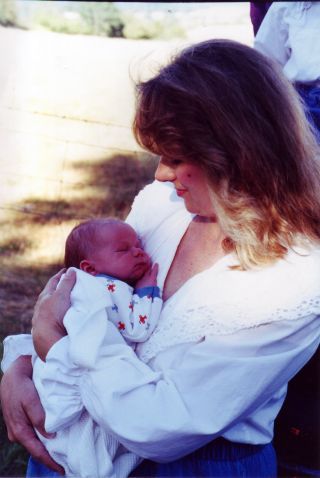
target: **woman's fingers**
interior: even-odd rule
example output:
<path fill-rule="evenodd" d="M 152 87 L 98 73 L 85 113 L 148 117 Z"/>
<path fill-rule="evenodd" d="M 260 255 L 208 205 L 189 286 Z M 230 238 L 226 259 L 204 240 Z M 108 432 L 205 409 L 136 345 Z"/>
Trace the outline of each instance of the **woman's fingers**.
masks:
<path fill-rule="evenodd" d="M 50 295 L 55 291 L 60 280 L 62 275 L 65 273 L 66 269 L 61 269 L 60 271 L 50 278 L 43 290 L 41 294 L 42 295 L 50 294 L 48 295 Z"/>
<path fill-rule="evenodd" d="M 19 382 L 14 386 L 13 380 L 9 373 L 4 375 L 1 387 L 1 392 L 3 403 L 3 414 L 7 424 L 9 440 L 21 442 L 24 440 L 25 431 L 27 433 L 29 428 L 35 427 L 48 438 L 55 435 L 46 433 L 44 428 L 45 414 L 35 387 L 30 377 L 23 375 L 19 377 Z"/>
<path fill-rule="evenodd" d="M 64 475 L 64 469 L 52 459 L 42 443 L 41 442 L 36 435 L 32 426 L 28 425 L 23 428 L 21 436 L 19 436 L 19 441 L 18 439 L 14 440 L 19 442 L 22 446 L 27 449 L 31 456 L 36 460 L 42 463 L 48 467 L 61 474 Z"/>
<path fill-rule="evenodd" d="M 44 410 L 40 402 L 38 395 L 33 388 L 27 396 L 22 403 L 22 407 L 25 414 L 28 419 L 32 424 L 33 428 L 36 428 L 43 436 L 47 438 L 51 438 L 56 435 L 53 433 L 47 433 L 44 426 L 45 422 L 45 415 Z"/>
<path fill-rule="evenodd" d="M 57 291 L 61 296 L 67 296 L 69 299 L 72 288 L 73 288 L 76 281 L 76 272 L 72 269 L 68 269 L 59 284 Z"/>
<path fill-rule="evenodd" d="M 32 321 L 34 328 L 40 322 L 44 322 L 47 326 L 50 322 L 57 323 L 62 323 L 63 318 L 70 306 L 70 293 L 76 281 L 76 275 L 75 271 L 69 269 L 60 280 L 64 270 L 61 271 L 50 279 L 40 295 L 36 304 L 34 314 Z"/>
<path fill-rule="evenodd" d="M 15 441 L 20 434 L 20 430 L 24 428 L 24 425 L 27 420 L 22 405 L 22 398 L 29 394 L 24 390 L 24 384 L 28 387 L 30 382 L 33 387 L 32 378 L 31 380 L 32 374 L 31 357 L 21 357 L 15 361 L 3 376 L 1 381 L 0 388 L 1 406 L 4 419 L 6 424 L 9 440 Z"/>
<path fill-rule="evenodd" d="M 56 435 L 52 433 L 47 433 L 44 427 L 45 417 L 44 411 L 40 403 L 38 396 L 34 390 L 34 396 L 33 400 L 30 393 L 28 399 L 23 402 L 22 406 L 26 416 L 29 421 L 26 425 L 26 427 L 23 432 L 23 436 L 19 438 L 20 443 L 25 447 L 34 458 L 49 467 L 62 474 L 64 474 L 64 469 L 52 459 L 41 442 L 35 434 L 34 429 L 35 427 L 45 438 L 51 438 Z"/>

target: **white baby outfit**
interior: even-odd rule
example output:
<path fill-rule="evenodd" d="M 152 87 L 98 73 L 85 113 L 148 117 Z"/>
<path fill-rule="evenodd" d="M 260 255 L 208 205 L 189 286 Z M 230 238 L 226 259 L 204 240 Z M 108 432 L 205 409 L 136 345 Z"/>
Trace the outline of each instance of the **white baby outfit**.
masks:
<path fill-rule="evenodd" d="M 320 247 L 310 246 L 310 250 L 290 251 L 285 258 L 266 268 L 247 271 L 231 270 L 229 266 L 237 264 L 236 256 L 230 254 L 191 278 L 163 304 L 159 320 L 151 337 L 136 347 L 136 353 L 124 341 L 100 347 L 99 366 L 83 372 L 65 351 L 64 337 L 49 350 L 46 365 L 54 364 L 59 373 L 59 386 L 56 390 L 57 401 L 63 406 L 72 408 L 75 413 L 84 405 L 99 425 L 119 440 L 126 448 L 139 456 L 162 462 L 178 459 L 220 436 L 237 443 L 263 444 L 272 441 L 274 420 L 281 407 L 286 394 L 287 383 L 310 358 L 319 344 L 320 332 Z M 140 192 L 127 219 L 142 239 L 143 246 L 153 261 L 160 264 L 158 283 L 161 289 L 177 248 L 193 217 L 186 209 L 170 183 L 155 182 Z M 13 343 L 16 339 L 11 339 L 12 344 L 6 343 L 6 354 L 11 361 L 17 355 Z"/>
<path fill-rule="evenodd" d="M 63 342 L 63 351 L 76 366 L 78 374 L 99 366 L 101 350 L 109 344 L 123 343 L 122 336 L 134 348 L 136 343 L 146 340 L 152 333 L 158 320 L 162 304 L 158 287 L 145 287 L 135 290 L 126 283 L 115 278 L 102 274 L 94 277 L 78 269 L 72 268 L 76 273 L 77 280 L 71 294 L 71 306 L 64 319 L 64 325 L 68 333 Z M 49 440 L 38 434 L 53 458 L 64 467 L 67 477 L 120 478 L 128 475 L 141 460 L 138 456 L 125 450 L 114 437 L 99 427 L 85 409 L 84 404 L 77 403 L 76 408 L 71 404 L 62 403 L 56 395 L 56 390 L 59 386 L 59 366 L 56 361 L 48 358 L 46 364 L 33 353 L 33 379 L 46 414 L 45 429 L 50 432 L 57 432 L 56 437 Z M 27 341 L 31 336 L 24 336 Z"/>

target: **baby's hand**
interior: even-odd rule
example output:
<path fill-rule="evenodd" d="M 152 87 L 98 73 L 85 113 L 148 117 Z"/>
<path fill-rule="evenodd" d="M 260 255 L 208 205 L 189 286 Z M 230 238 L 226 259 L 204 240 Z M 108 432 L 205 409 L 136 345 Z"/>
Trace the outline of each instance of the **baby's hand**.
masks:
<path fill-rule="evenodd" d="M 157 263 L 151 265 L 143 275 L 137 282 L 135 285 L 136 289 L 140 288 L 147 287 L 157 286 L 157 276 L 159 267 Z"/>

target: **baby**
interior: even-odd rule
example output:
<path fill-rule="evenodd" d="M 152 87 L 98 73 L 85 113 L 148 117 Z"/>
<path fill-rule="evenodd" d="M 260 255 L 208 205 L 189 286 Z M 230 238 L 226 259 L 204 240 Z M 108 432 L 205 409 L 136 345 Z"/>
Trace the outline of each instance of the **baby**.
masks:
<path fill-rule="evenodd" d="M 128 341 L 139 342 L 145 341 L 150 335 L 155 327 L 160 309 L 159 304 L 155 299 L 160 297 L 157 282 L 158 265 L 151 266 L 150 258 L 143 250 L 139 239 L 133 228 L 127 224 L 117 219 L 108 218 L 89 220 L 75 227 L 68 236 L 65 249 L 65 267 L 75 267 L 97 278 L 109 293 L 112 301 L 112 306 L 108 312 L 108 319 L 114 323 Z M 80 274 L 77 271 L 78 279 Z"/>
<path fill-rule="evenodd" d="M 56 432 L 56 437 L 48 440 L 39 435 L 52 457 L 65 468 L 66 476 L 110 478 L 125 478 L 139 462 L 140 458 L 127 450 L 111 435 L 107 434 L 94 420 L 94 412 L 85 396 L 74 400 L 81 404 L 76 408 L 61 399 L 64 387 L 73 387 L 73 383 L 62 383 L 55 360 L 50 356 L 58 353 L 61 358 L 67 354 L 72 360 L 83 380 L 90 380 L 90 375 L 99 371 L 99 358 L 125 340 L 134 348 L 134 343 L 145 341 L 154 330 L 160 314 L 162 303 L 157 285 L 158 264 L 152 265 L 149 257 L 143 249 L 134 229 L 120 220 L 107 218 L 90 220 L 75 227 L 68 236 L 65 249 L 65 267 L 76 267 L 77 280 L 71 295 L 71 306 L 63 319 L 68 335 L 55 344 L 47 355 L 45 363 L 35 356 L 33 360 L 33 378 L 46 414 L 45 426 L 47 431 Z"/>

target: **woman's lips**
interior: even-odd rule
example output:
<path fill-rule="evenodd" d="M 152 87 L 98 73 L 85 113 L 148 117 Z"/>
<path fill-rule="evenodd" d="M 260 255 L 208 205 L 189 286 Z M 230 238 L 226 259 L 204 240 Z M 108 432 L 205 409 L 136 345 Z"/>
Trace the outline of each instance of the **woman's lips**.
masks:
<path fill-rule="evenodd" d="M 176 192 L 179 197 L 181 197 L 188 191 L 185 189 L 176 189 Z"/>

